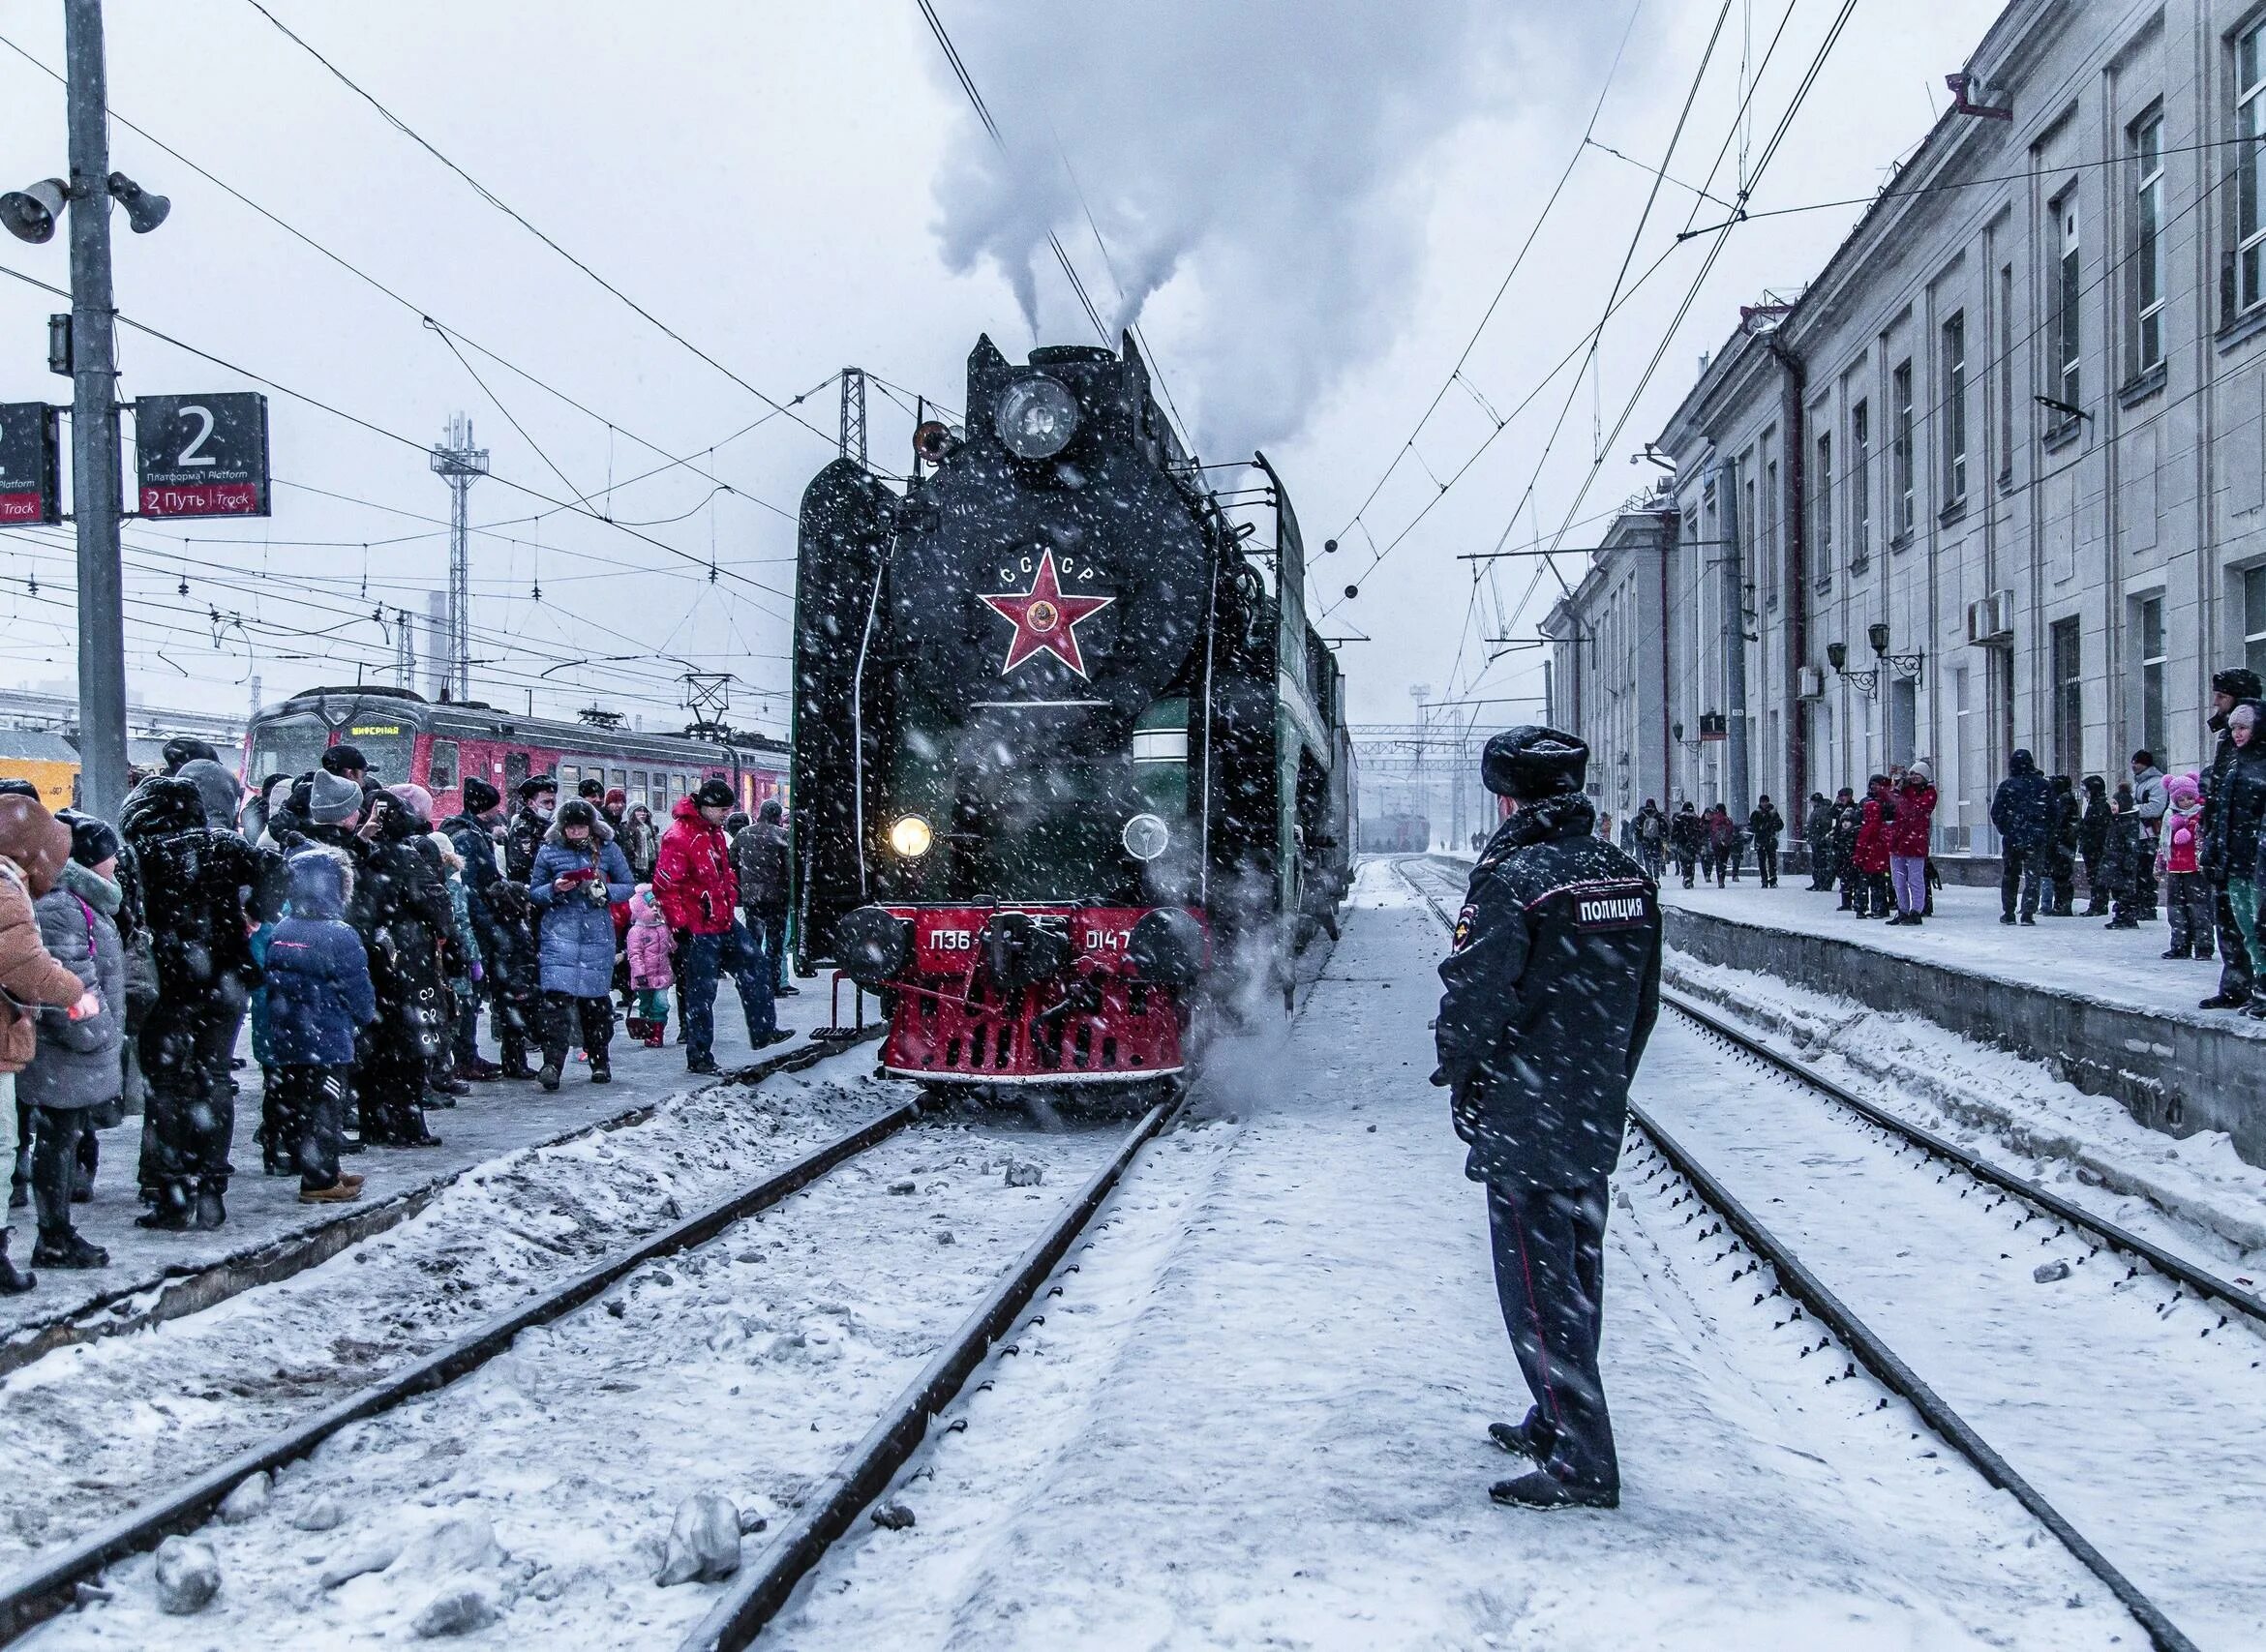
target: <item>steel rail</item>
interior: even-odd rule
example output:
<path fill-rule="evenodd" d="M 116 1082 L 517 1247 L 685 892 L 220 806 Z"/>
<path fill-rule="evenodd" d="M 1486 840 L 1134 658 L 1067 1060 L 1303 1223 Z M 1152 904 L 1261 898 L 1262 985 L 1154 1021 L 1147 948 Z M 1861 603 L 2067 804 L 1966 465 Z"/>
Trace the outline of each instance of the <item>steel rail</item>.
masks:
<path fill-rule="evenodd" d="M 680 1643 L 680 1652 L 741 1652 L 786 1606 L 798 1587 L 918 1451 L 932 1418 L 953 1399 L 998 1337 L 1027 1307 L 1106 1199 L 1138 1152 L 1172 1120 L 1185 1097 L 1176 1097 L 1148 1110 L 1114 1156 L 1076 1194 L 834 1471 L 812 1493 L 748 1570 L 740 1575 L 698 1626 Z"/>
<path fill-rule="evenodd" d="M 383 1234 L 421 1214 L 431 1203 L 489 1159 L 400 1189 L 369 1203 L 348 1206 L 311 1226 L 258 1240 L 201 1265 L 166 1264 L 160 1272 L 116 1283 L 53 1314 L 0 1332 L 0 1378 L 64 1348 L 134 1332 L 203 1312 L 256 1287 L 285 1281 L 371 1238 Z M 727 1085 L 749 1086 L 779 1072 L 801 1070 L 877 1032 L 826 1037 L 822 1029 L 810 1043 L 730 1069 L 688 1093 L 700 1094 Z M 509 1150 L 514 1155 L 545 1152 L 589 1137 L 611 1133 L 649 1123 L 668 1097 L 664 1096 Z"/>
<path fill-rule="evenodd" d="M 2065 1223 L 2094 1233 L 2109 1247 L 2142 1259 L 2158 1272 L 2201 1295 L 2216 1299 L 2253 1319 L 2266 1323 L 2266 1300 L 2021 1176 L 1998 1166 L 1941 1136 L 1851 1091 L 1802 1064 L 1768 1047 L 1754 1036 L 1664 988 L 1662 1003 L 1790 1078 L 1814 1089 L 1863 1119 L 1953 1164 L 1977 1180 L 2029 1203 Z"/>
<path fill-rule="evenodd" d="M 653 1260 L 704 1244 L 739 1222 L 780 1202 L 911 1124 L 922 1110 L 918 1100 L 897 1106 L 807 1154 L 777 1172 L 568 1279 L 310 1417 L 305 1418 L 26 1567 L 0 1585 L 0 1645 L 73 1605 L 77 1583 L 90 1580 L 115 1560 L 202 1523 L 218 1504 L 245 1478 L 296 1460 L 349 1425 L 392 1410 L 414 1397 L 448 1387 L 506 1349 L 523 1331 L 557 1320 L 596 1297 L 626 1275 Z M 835 1051 L 813 1046 L 806 1061 L 801 1050 L 785 1061 L 807 1066 Z"/>
<path fill-rule="evenodd" d="M 2145 1631 L 2157 1652 L 2200 1652 L 2193 1643 L 2165 1614 L 1844 1303 L 1632 1097 L 1628 1103 L 1629 1119 L 1654 1151 L 1724 1217 L 1757 1255 L 1769 1262 L 1780 1283 L 1888 1387 L 1911 1404 L 1933 1431 L 1972 1463 L 1989 1484 L 2009 1493 L 2112 1593 Z M 1396 860 L 1396 870 L 1450 928 L 1453 922 L 1433 895 Z"/>

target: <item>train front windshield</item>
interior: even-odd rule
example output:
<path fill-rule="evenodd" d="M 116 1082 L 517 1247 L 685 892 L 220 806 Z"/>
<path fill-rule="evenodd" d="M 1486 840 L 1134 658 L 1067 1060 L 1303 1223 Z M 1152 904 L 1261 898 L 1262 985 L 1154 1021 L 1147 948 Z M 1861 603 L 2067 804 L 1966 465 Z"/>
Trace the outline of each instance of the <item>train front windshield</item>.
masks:
<path fill-rule="evenodd" d="M 271 774 L 300 775 L 317 767 L 331 739 L 323 719 L 312 712 L 289 713 L 261 721 L 254 728 L 248 777 L 253 784 Z M 410 778 L 416 729 L 408 723 L 355 722 L 339 729 L 340 739 L 360 749 L 367 761 L 371 777 L 388 785 Z"/>
<path fill-rule="evenodd" d="M 259 722 L 254 728 L 247 778 L 254 785 L 266 776 L 279 773 L 296 776 L 316 767 L 329 740 L 328 730 L 320 718 L 311 712 L 276 717 Z"/>

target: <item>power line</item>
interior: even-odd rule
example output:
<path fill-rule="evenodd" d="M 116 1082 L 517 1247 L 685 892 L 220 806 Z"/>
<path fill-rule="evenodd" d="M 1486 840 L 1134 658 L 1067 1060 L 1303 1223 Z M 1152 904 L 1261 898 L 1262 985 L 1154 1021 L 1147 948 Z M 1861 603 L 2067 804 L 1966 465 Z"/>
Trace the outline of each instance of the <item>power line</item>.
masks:
<path fill-rule="evenodd" d="M 1677 245 L 1673 242 L 1632 285 L 1627 276 L 1663 182 L 1691 114 L 1727 20 L 1732 0 L 1723 1 L 1668 141 L 1662 161 L 1619 265 L 1601 318 L 1537 386 L 1511 412 L 1514 419 L 1578 353 L 1593 360 L 1605 327 L 1618 310 L 1665 261 Z M 1499 422 L 1469 458 L 1384 548 L 1375 550 L 1359 580 L 1349 583 L 1356 586 L 1367 579 L 1471 467 L 1511 420 Z M 1580 386 L 1579 371 L 1543 448 L 1532 477 L 1505 526 L 1504 538 L 1531 496 Z M 1339 598 L 1324 607 L 1321 615 L 1325 618 L 1348 598 Z"/>
<path fill-rule="evenodd" d="M 1002 157 L 1012 162 L 1008 145 L 974 80 L 930 0 L 915 0 L 955 77 Z M 1103 321 L 1059 237 L 1049 228 L 1046 239 L 1073 293 L 1102 343 L 1113 345 L 1108 325 Z M 259 0 L 248 0 L 256 6 Z"/>
<path fill-rule="evenodd" d="M 721 481 L 692 466 L 689 457 L 679 457 L 594 409 L 528 370 L 440 320 L 399 291 L 235 188 L 160 137 L 106 104 L 106 114 L 232 198 L 412 315 L 445 340 L 460 343 L 580 412 L 672 462 L 616 486 L 621 486 L 681 466 L 692 468 L 711 481 Z M 775 407 L 723 440 L 731 441 L 801 404 L 833 380 L 831 376 L 790 400 L 783 408 Z M 0 35 L 0 44 L 61 85 L 64 76 L 14 41 Z M 791 522 L 795 514 L 744 490 L 734 489 L 735 494 Z"/>
<path fill-rule="evenodd" d="M 1553 541 L 1553 553 L 1558 548 L 1602 467 L 1605 450 L 1616 442 L 1703 286 L 1729 236 L 1716 237 L 1677 310 L 1661 334 L 1658 345 L 1622 407 L 1612 432 L 1593 460 Z M 1773 133 L 1756 159 L 1744 188 L 1751 193 L 1769 165 L 1853 13 L 1857 0 L 1844 1 L 1788 103 Z M 1543 564 L 1556 572 L 1555 557 L 1546 557 Z M 1524 616 L 1524 601 L 1517 617 Z"/>
<path fill-rule="evenodd" d="M 1342 539 L 1367 512 L 1460 375 L 1560 196 L 1595 129 L 1645 0 L 1636 0 L 1585 130 L 1483 313 L 1469 334 L 1451 370 L 1402 444 L 1338 536 Z M 1496 416 L 1494 421 L 1498 430 L 1506 421 Z"/>
<path fill-rule="evenodd" d="M 832 445 L 835 436 L 810 423 L 686 338 L 546 233 L 456 163 L 282 21 L 258 0 L 245 0 L 249 6 L 403 135 L 470 188 L 480 198 L 511 220 L 657 330 L 770 407 Z"/>
<path fill-rule="evenodd" d="M 114 313 L 116 322 L 169 345 L 383 437 L 426 454 L 429 444 L 398 433 L 180 339 L 119 312 Z M 503 475 L 492 474 L 493 481 L 563 511 L 588 518 L 652 546 L 677 558 L 704 567 L 710 565 L 701 558 L 589 508 L 583 500 L 559 499 Z M 0 265 L 0 272 L 53 295 L 69 297 L 65 290 L 10 266 Z M 792 602 L 792 594 L 732 570 L 730 576 L 770 595 Z"/>

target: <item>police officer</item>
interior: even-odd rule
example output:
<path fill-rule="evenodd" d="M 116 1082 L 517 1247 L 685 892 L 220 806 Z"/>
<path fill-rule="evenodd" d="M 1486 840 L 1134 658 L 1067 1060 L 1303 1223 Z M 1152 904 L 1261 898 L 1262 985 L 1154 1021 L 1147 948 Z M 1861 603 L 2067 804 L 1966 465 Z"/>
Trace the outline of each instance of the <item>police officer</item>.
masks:
<path fill-rule="evenodd" d="M 1662 930 L 1655 886 L 1626 854 L 1593 836 L 1595 810 L 1582 791 L 1589 750 L 1576 736 L 1525 725 L 1492 737 L 1483 753 L 1483 784 L 1510 800 L 1511 811 L 1478 859 L 1441 975 L 1445 988 L 1435 1034 L 1439 1065 L 1432 1082 L 1451 1088 L 1454 1127 L 1469 1148 L 1466 1175 L 1487 1185 L 1497 1295 L 1534 1405 L 1521 1425 L 1492 1424 L 1495 1442 L 1538 1466 L 1492 1487 L 1495 1501 L 1541 1509 L 1617 1506 L 1618 1470 L 1599 1370 L 1603 1241 L 1610 1173 L 1620 1152 L 1629 1086 L 1657 1014 Z"/>

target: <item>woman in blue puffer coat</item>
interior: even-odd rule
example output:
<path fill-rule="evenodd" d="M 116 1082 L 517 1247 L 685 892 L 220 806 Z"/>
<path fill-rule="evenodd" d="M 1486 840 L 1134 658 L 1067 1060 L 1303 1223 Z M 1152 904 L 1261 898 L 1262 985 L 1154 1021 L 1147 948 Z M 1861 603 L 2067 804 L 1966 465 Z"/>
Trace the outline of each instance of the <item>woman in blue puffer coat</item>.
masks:
<path fill-rule="evenodd" d="M 544 1062 L 538 1077 L 545 1091 L 558 1090 L 577 1019 L 593 1084 L 611 1082 L 608 1049 L 613 1028 L 612 987 L 618 939 L 609 908 L 629 899 L 635 888 L 628 864 L 610 828 L 590 804 L 579 797 L 560 805 L 536 856 L 529 881 L 529 896 L 542 914 L 538 953 Z"/>

